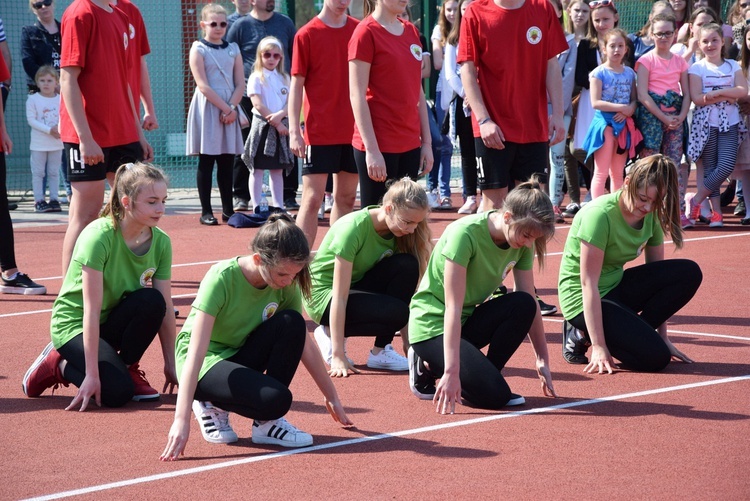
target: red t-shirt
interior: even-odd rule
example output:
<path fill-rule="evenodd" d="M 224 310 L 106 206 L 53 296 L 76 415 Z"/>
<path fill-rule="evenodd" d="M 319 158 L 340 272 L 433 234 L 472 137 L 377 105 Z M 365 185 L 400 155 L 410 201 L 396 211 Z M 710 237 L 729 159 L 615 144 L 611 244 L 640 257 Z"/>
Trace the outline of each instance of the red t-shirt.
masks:
<path fill-rule="evenodd" d="M 354 118 L 349 99 L 348 44 L 358 23 L 355 18 L 348 17 L 345 26 L 338 28 L 329 27 L 316 16 L 311 21 L 301 28 L 295 36 L 293 49 L 291 73 L 305 78 L 303 107 L 305 120 L 304 138 L 308 145 L 334 145 L 351 143 L 354 127 Z"/>
<path fill-rule="evenodd" d="M 5 81 L 11 78 L 11 75 L 7 67 L 3 57 L 2 53 L 0 53 L 0 81 Z M 0 142 L 0 153 L 4 151 L 3 149 L 2 142 Z"/>
<path fill-rule="evenodd" d="M 140 95 L 141 65 L 141 57 L 150 53 L 150 47 L 144 21 L 141 13 L 137 6 L 128 0 L 118 0 L 117 7 L 125 13 L 129 20 L 129 29 L 128 31 L 130 40 L 128 48 L 134 50 L 128 50 L 128 67 L 129 81 L 135 105 L 138 106 Z"/>
<path fill-rule="evenodd" d="M 418 105 L 421 88 L 421 68 L 422 48 L 417 29 L 409 22 L 401 21 L 404 26 L 404 31 L 399 37 L 391 34 L 371 17 L 366 17 L 355 29 L 348 46 L 349 60 L 360 60 L 371 64 L 366 98 L 379 148 L 382 153 L 402 153 L 419 147 L 421 143 L 420 136 L 421 132 Z M 364 152 L 365 148 L 355 122 L 354 135 L 352 142 L 354 148 Z"/>
<path fill-rule="evenodd" d="M 64 12 L 61 25 L 62 39 L 61 68 L 76 66 L 82 68 L 78 80 L 83 100 L 84 111 L 95 142 L 101 147 L 110 147 L 137 142 L 139 137 L 128 95 L 127 51 L 129 43 L 128 18 L 121 10 L 114 8 L 111 13 L 86 0 L 76 0 Z M 63 142 L 80 143 L 64 102 L 61 97 L 60 122 L 60 133 Z"/>
<path fill-rule="evenodd" d="M 468 6 L 461 24 L 457 62 L 473 61 L 477 69 L 477 77 L 483 100 L 493 121 L 499 125 L 507 141 L 518 143 L 548 142 L 548 124 L 546 78 L 548 60 L 569 48 L 553 8 L 547 0 L 527 0 L 519 9 L 505 9 L 498 6 L 491 0 L 476 0 Z M 476 116 L 472 118 L 474 137 L 480 137 Z"/>

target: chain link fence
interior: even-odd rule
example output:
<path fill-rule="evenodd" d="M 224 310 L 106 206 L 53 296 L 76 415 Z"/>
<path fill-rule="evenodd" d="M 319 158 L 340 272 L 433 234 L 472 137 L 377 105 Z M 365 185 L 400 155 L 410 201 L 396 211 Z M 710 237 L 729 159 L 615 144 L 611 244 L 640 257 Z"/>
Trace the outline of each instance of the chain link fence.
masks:
<path fill-rule="evenodd" d="M 195 170 L 197 159 L 185 156 L 185 130 L 187 110 L 195 87 L 188 65 L 188 54 L 191 44 L 199 35 L 199 13 L 206 0 L 164 0 L 154 1 L 136 0 L 146 23 L 152 53 L 147 58 L 159 129 L 145 134 L 155 151 L 155 162 L 167 171 L 173 188 L 191 188 L 195 186 Z M 3 0 L 0 10 L 13 60 L 12 87 L 5 114 L 9 133 L 14 143 L 13 154 L 6 157 L 8 170 L 7 185 L 10 195 L 16 198 L 30 196 L 31 182 L 28 151 L 30 130 L 25 117 L 26 77 L 21 63 L 20 36 L 22 27 L 36 22 L 36 17 L 30 10 L 27 0 Z M 620 25 L 629 32 L 638 30 L 646 19 L 653 0 L 620 0 L 617 4 L 620 14 Z M 276 10 L 288 14 L 288 6 L 293 4 L 296 12 L 291 15 L 299 27 L 314 15 L 321 0 L 297 0 L 293 3 L 282 0 L 276 2 Z M 411 6 L 416 19 L 421 18 L 426 23 L 428 9 L 435 9 L 439 1 L 427 0 Z M 72 0 L 56 0 L 54 4 L 58 21 Z M 460 179 L 458 152 L 454 152 L 454 177 Z M 235 10 L 232 2 L 220 2 L 230 13 Z M 354 0 L 353 11 L 361 11 L 362 0 Z M 428 39 L 433 27 L 422 26 L 422 30 Z M 730 2 L 724 0 L 725 9 Z"/>

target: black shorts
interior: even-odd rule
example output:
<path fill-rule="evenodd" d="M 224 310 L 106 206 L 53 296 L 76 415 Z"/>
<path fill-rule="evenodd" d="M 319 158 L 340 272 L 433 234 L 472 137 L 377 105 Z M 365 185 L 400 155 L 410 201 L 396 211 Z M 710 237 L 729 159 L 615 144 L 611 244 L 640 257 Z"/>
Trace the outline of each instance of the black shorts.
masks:
<path fill-rule="evenodd" d="M 548 162 L 548 142 L 522 143 L 505 142 L 505 148 L 501 150 L 492 148 L 487 148 L 481 138 L 475 138 L 478 176 L 478 186 L 480 190 L 505 188 L 515 181 L 526 181 L 534 174 L 538 174 L 542 183 L 546 183 L 546 173 Z"/>
<path fill-rule="evenodd" d="M 341 172 L 356 174 L 358 173 L 354 157 L 354 150 L 351 144 L 339 144 L 335 145 L 308 145 L 305 150 L 305 156 L 302 169 L 302 175 L 315 174 L 333 174 Z"/>
<path fill-rule="evenodd" d="M 102 148 L 104 156 L 104 161 L 94 165 L 85 165 L 80 154 L 80 145 L 75 143 L 70 143 L 64 142 L 65 155 L 68 162 L 67 168 L 68 172 L 68 178 L 70 182 L 93 181 L 104 180 L 108 172 L 114 172 L 123 164 L 130 163 L 134 163 L 143 159 L 143 151 L 139 142 L 135 142 L 117 146 Z"/>

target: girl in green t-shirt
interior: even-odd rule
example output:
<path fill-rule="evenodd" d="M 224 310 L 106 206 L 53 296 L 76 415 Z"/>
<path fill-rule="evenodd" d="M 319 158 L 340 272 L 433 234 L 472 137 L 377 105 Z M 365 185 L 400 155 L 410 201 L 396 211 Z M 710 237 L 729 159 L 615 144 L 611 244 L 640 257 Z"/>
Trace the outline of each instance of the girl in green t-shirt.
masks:
<path fill-rule="evenodd" d="M 418 290 L 411 303 L 409 330 L 411 345 L 409 352 L 410 388 L 419 399 L 432 399 L 440 413 L 454 413 L 456 403 L 463 399 L 472 406 L 489 409 L 498 409 L 508 405 L 519 405 L 525 402 L 523 397 L 512 393 L 500 372 L 528 334 L 536 355 L 536 365 L 544 393 L 555 397 L 550 370 L 546 339 L 539 306 L 535 298 L 533 268 L 534 250 L 543 266 L 547 242 L 554 234 L 554 210 L 551 202 L 536 178 L 515 187 L 506 197 L 502 209 L 463 218 L 449 225 L 436 245 Z M 512 270 L 516 292 L 490 297 Z M 489 345 L 486 357 L 480 350 Z"/>
<path fill-rule="evenodd" d="M 191 311 L 176 341 L 176 358 L 180 381 L 174 419 L 161 460 L 175 460 L 182 454 L 189 436 L 191 407 L 199 422 L 204 439 L 213 443 L 229 443 L 239 440 L 228 421 L 228 410 L 253 420 L 252 443 L 291 447 L 302 447 L 312 445 L 313 437 L 295 427 L 284 419 L 293 401 L 289 386 L 301 360 L 324 395 L 326 407 L 335 420 L 345 426 L 351 425 L 314 342 L 309 338 L 301 310 L 300 292 L 310 296 L 309 249 L 305 235 L 287 214 L 273 214 L 258 232 L 251 245 L 252 254 L 216 263 L 202 281 Z"/>
<path fill-rule="evenodd" d="M 664 369 L 673 357 L 689 363 L 691 359 L 676 348 L 667 336 L 666 321 L 692 299 L 702 280 L 701 270 L 695 262 L 684 259 L 664 260 L 664 233 L 668 232 L 678 250 L 683 244 L 679 204 L 679 191 L 677 167 L 669 158 L 662 155 L 654 155 L 638 161 L 626 178 L 622 190 L 597 198 L 576 215 L 567 238 L 560 267 L 559 284 L 559 298 L 565 321 L 563 325 L 563 355 L 568 363 L 586 365 L 584 372 L 612 373 L 617 358 L 623 367 L 638 371 L 655 372 Z M 625 264 L 638 258 L 641 254 L 645 254 L 645 264 L 624 269 Z M 586 357 L 587 347 L 592 346 L 591 360 Z"/>
<path fill-rule="evenodd" d="M 27 396 L 38 396 L 47 388 L 71 382 L 80 389 L 66 411 L 80 405 L 80 411 L 86 410 L 92 398 L 99 406 L 120 407 L 130 400 L 159 400 L 159 392 L 150 386 L 139 366 L 139 361 L 158 332 L 163 355 L 166 380 L 163 391 L 172 391 L 177 382 L 174 353 L 175 325 L 171 295 L 172 248 L 169 237 L 156 226 L 164 214 L 167 195 L 167 182 L 163 172 L 149 163 L 124 164 L 117 169 L 110 200 L 100 218 L 89 224 L 79 235 L 59 294 L 53 306 L 51 322 L 51 341 L 24 376 L 23 389 Z"/>
<path fill-rule="evenodd" d="M 375 336 L 374 345 L 368 356 L 367 366 L 371 368 L 399 371 L 409 370 L 407 360 L 393 349 L 391 343 L 396 333 L 400 330 L 405 352 L 408 348 L 406 327 L 409 313 L 408 306 L 420 276 L 426 266 L 431 247 L 431 235 L 426 218 L 429 211 L 428 199 L 423 188 L 409 178 L 404 178 L 391 184 L 383 199 L 383 205 L 368 207 L 340 218 L 330 229 L 323 241 L 311 265 L 313 288 L 311 300 L 305 302 L 305 308 L 312 319 L 321 324 L 315 331 L 315 338 L 330 368 L 329 374 L 334 377 L 346 377 L 351 373 L 359 373 L 345 354 L 345 338 L 351 336 Z"/>

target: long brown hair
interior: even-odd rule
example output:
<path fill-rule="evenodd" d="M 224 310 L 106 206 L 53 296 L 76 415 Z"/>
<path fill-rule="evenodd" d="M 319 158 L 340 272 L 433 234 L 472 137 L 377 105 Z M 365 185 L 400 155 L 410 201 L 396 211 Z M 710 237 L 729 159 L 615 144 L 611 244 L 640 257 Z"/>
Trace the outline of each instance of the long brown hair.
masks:
<path fill-rule="evenodd" d="M 459 0 L 455 16 L 455 20 L 446 40 L 447 43 L 453 46 L 457 46 L 459 39 L 460 31 L 460 27 L 462 19 L 461 8 L 465 3 L 473 1 L 474 0 Z"/>
<path fill-rule="evenodd" d="M 629 182 L 627 186 L 623 188 L 623 193 L 631 203 L 636 203 L 639 190 L 646 190 L 652 186 L 656 188 L 657 194 L 654 203 L 654 212 L 664 232 L 669 233 L 676 248 L 680 249 L 683 245 L 683 232 L 680 221 L 680 203 L 678 173 L 677 167 L 673 161 L 664 155 L 657 154 L 638 160 L 634 165 L 628 175 Z"/>
<path fill-rule="evenodd" d="M 429 203 L 427 195 L 423 187 L 406 176 L 391 183 L 383 198 L 383 206 L 390 205 L 397 211 L 401 210 L 412 209 L 429 211 Z M 414 232 L 400 237 L 396 237 L 396 245 L 399 252 L 411 254 L 418 260 L 421 278 L 427 266 L 432 248 L 431 231 L 426 217 L 417 226 Z"/>
<path fill-rule="evenodd" d="M 309 246 L 305 235 L 288 214 L 278 213 L 270 216 L 267 221 L 260 229 L 253 240 L 250 246 L 251 251 L 260 254 L 262 267 L 274 268 L 283 261 L 290 261 L 304 266 L 294 279 L 299 287 L 304 297 L 309 300 L 311 296 L 311 277 L 309 267 L 309 263 L 311 259 Z"/>

